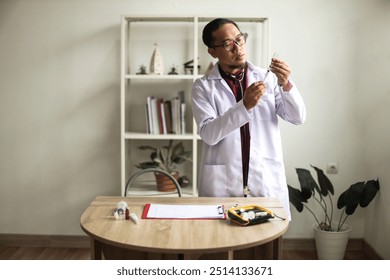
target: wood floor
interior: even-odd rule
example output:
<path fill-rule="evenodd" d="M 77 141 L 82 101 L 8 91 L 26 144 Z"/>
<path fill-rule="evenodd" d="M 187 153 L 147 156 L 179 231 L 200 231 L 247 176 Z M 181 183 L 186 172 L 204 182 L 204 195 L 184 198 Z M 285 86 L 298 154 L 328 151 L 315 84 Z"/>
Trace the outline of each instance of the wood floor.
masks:
<path fill-rule="evenodd" d="M 90 253 L 89 248 L 63 248 L 41 247 L 31 247 L 9 246 L 0 246 L 0 260 L 90 260 Z M 285 250 L 282 257 L 286 260 L 315 260 L 317 259 L 315 250 Z M 367 260 L 372 258 L 359 251 L 350 251 L 346 253 L 345 259 L 352 260 Z"/>
<path fill-rule="evenodd" d="M 0 246 L 0 260 L 86 260 L 90 259 L 90 253 L 89 248 L 62 248 L 40 247 L 30 247 L 8 246 Z"/>
<path fill-rule="evenodd" d="M 33 235 L 0 234 L 0 260 L 90 260 L 90 249 L 89 251 L 90 240 L 87 236 Z M 316 260 L 317 258 L 314 239 L 283 239 L 283 259 L 288 260 Z M 348 243 L 346 252 L 345 259 L 350 260 L 381 260 L 380 256 L 362 239 L 350 239 Z"/>

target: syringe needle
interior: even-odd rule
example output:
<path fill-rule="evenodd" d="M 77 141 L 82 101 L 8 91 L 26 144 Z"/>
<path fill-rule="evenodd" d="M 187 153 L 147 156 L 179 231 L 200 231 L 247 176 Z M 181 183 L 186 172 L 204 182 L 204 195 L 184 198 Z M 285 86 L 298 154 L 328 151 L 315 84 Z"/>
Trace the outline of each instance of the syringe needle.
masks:
<path fill-rule="evenodd" d="M 265 82 L 267 78 L 270 71 L 270 66 L 271 64 L 270 64 L 267 69 L 267 71 L 264 77 L 263 82 Z M 278 58 L 278 56 L 279 56 L 277 52 L 274 52 L 272 58 Z M 271 62 L 272 64 L 272 59 L 271 58 Z"/>

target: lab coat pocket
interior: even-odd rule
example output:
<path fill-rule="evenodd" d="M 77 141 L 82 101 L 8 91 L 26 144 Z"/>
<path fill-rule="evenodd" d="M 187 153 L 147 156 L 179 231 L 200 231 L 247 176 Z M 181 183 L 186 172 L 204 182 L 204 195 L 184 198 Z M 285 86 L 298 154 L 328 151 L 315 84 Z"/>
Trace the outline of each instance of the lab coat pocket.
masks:
<path fill-rule="evenodd" d="M 275 97 L 273 93 L 267 92 L 266 94 L 262 96 L 258 105 L 256 108 L 256 113 L 259 120 L 270 120 L 274 118 L 275 112 Z"/>
<path fill-rule="evenodd" d="M 227 192 L 227 182 L 228 184 L 226 169 L 226 165 L 204 165 L 203 175 L 200 179 L 199 196 L 208 196 L 212 197 L 219 196 L 226 196 Z"/>
<path fill-rule="evenodd" d="M 281 160 L 277 158 L 263 158 L 263 189 L 266 196 L 279 197 L 281 192 L 284 192 L 281 190 L 286 185 L 284 173 L 284 168 L 283 164 Z"/>

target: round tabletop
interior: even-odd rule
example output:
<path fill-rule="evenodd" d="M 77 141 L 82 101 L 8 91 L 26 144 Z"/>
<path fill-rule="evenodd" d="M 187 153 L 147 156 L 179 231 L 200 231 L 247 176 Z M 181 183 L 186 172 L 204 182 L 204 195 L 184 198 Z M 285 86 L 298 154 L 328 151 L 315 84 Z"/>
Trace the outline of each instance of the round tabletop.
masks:
<path fill-rule="evenodd" d="M 145 204 L 171 204 L 196 205 L 201 204 L 205 205 L 222 204 L 227 209 L 236 205 L 257 205 L 267 208 L 279 216 L 286 217 L 285 211 L 278 200 L 270 198 L 253 198 L 189 197 L 111 197 L 99 196 L 91 203 L 82 215 L 80 220 L 82 229 L 93 239 L 109 245 L 121 248 L 147 252 L 162 253 L 196 254 L 222 252 L 247 248 L 265 244 L 282 236 L 287 230 L 289 221 L 276 218 L 264 223 L 244 227 L 231 222 L 229 218 L 223 219 L 141 219 Z M 118 201 L 126 201 L 129 206 L 130 212 L 135 212 L 139 220 L 139 225 L 130 220 L 116 220 L 113 215 Z"/>

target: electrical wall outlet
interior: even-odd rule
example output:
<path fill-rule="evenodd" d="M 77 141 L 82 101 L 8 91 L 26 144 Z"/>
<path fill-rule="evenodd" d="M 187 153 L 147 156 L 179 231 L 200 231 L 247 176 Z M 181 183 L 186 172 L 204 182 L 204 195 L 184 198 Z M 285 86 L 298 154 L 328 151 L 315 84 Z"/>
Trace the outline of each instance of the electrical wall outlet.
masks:
<path fill-rule="evenodd" d="M 337 174 L 338 172 L 338 164 L 335 162 L 329 162 L 327 166 L 327 173 L 330 174 Z"/>

